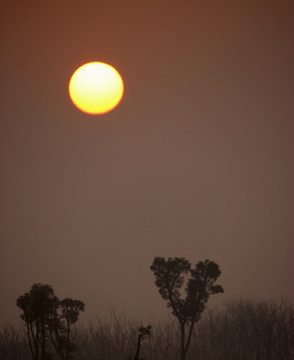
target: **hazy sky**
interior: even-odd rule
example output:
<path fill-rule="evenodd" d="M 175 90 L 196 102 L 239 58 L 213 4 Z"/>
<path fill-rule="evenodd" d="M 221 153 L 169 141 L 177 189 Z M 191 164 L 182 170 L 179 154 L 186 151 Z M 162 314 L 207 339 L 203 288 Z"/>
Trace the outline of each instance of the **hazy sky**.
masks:
<path fill-rule="evenodd" d="M 51 284 L 59 298 L 67 296 L 85 301 L 86 307 L 85 319 L 103 315 L 111 305 L 117 310 L 136 317 L 169 313 L 154 284 L 154 277 L 149 268 L 155 256 L 185 256 L 193 263 L 206 259 L 216 261 L 223 272 L 218 282 L 225 288 L 225 294 L 214 296 L 216 305 L 240 297 L 251 298 L 288 297 L 294 301 L 293 232 L 293 96 L 294 92 L 293 1 L 196 1 L 110 1 L 56 1 L 19 1 L 5 1 L 1 10 L 1 127 L 0 132 L 1 180 L 1 294 L 0 323 L 15 322 L 21 313 L 15 304 L 17 298 L 38 282 Z M 124 79 L 125 95 L 120 105 L 112 112 L 98 117 L 85 114 L 73 107 L 68 95 L 68 82 L 74 70 L 87 61 L 104 61 L 116 67 Z"/>

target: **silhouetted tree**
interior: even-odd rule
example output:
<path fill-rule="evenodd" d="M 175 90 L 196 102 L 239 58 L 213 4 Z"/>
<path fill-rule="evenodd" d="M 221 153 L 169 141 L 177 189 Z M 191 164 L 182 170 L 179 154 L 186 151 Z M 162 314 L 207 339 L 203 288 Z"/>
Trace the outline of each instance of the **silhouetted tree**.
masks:
<path fill-rule="evenodd" d="M 185 360 L 190 343 L 195 323 L 200 319 L 201 314 L 205 308 L 210 295 L 224 292 L 220 285 L 213 285 L 221 273 L 218 264 L 208 260 L 198 262 L 195 266 L 195 268 L 191 268 L 190 262 L 184 258 L 169 258 L 166 260 L 162 257 L 155 257 L 153 263 L 150 267 L 156 278 L 155 284 L 159 288 L 159 292 L 163 299 L 167 301 L 167 306 L 172 309 L 172 314 L 178 319 L 180 327 L 180 359 Z M 181 297 L 182 287 L 185 282 L 185 278 L 189 273 L 190 277 L 186 283 L 186 298 Z"/>
<path fill-rule="evenodd" d="M 50 319 L 49 326 L 50 337 L 53 345 L 57 353 L 62 360 L 69 360 L 71 357 L 71 353 L 75 352 L 77 349 L 76 345 L 72 342 L 71 337 L 71 325 L 75 323 L 78 319 L 79 313 L 85 310 L 85 305 L 82 301 L 76 300 L 70 298 L 66 298 L 63 300 L 58 302 L 58 306 L 55 313 L 54 312 L 54 317 Z M 61 314 L 57 311 L 60 310 Z"/>
<path fill-rule="evenodd" d="M 142 326 L 138 328 L 138 332 L 139 332 L 137 340 L 137 348 L 136 353 L 134 359 L 135 360 L 139 360 L 139 356 L 141 344 L 141 341 L 150 336 L 151 332 L 151 325 L 144 327 Z"/>
<path fill-rule="evenodd" d="M 48 335 L 48 319 L 53 316 L 59 299 L 55 296 L 54 291 L 50 285 L 44 285 L 39 283 L 32 286 L 30 291 L 21 296 L 17 300 L 17 306 L 24 312 L 21 316 L 26 325 L 27 335 L 29 345 L 32 357 L 35 360 L 45 360 L 50 357 L 47 351 Z"/>
<path fill-rule="evenodd" d="M 17 299 L 17 306 L 23 310 L 21 317 L 25 322 L 27 331 L 27 336 L 32 357 L 35 360 L 48 360 L 51 356 L 48 350 L 50 340 L 58 356 L 63 360 L 69 360 L 72 352 L 76 351 L 76 346 L 71 340 L 71 325 L 78 321 L 79 311 L 84 311 L 85 307 L 84 303 L 78 300 L 74 300 L 69 298 L 60 301 L 54 293 L 54 291 L 50 285 L 34 284 L 31 288 L 30 292 L 26 293 Z"/>

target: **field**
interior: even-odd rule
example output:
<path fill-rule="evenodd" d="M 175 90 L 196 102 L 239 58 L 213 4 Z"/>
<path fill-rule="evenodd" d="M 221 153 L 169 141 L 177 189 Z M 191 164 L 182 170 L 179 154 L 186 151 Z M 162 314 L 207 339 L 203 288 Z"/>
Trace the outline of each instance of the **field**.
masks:
<path fill-rule="evenodd" d="M 272 301 L 250 301 L 241 300 L 231 302 L 222 307 L 205 312 L 195 328 L 194 334 L 187 360 L 294 360 L 294 310 L 292 305 L 284 299 L 280 302 Z M 124 360 L 133 359 L 136 350 L 138 327 L 150 324 L 142 324 L 134 319 L 128 319 L 112 310 L 105 319 L 98 318 L 84 326 L 77 324 L 73 330 L 73 338 L 78 347 L 78 351 L 74 354 L 73 359 L 86 360 Z M 178 324 L 171 315 L 169 320 L 154 320 L 149 322 L 152 327 L 151 335 L 142 341 L 140 359 L 149 360 L 179 360 L 179 341 Z M 16 328 L 12 326 L 5 326 L 0 331 L 0 360 L 27 360 L 31 359 L 26 337 L 25 328 Z M 52 359 L 57 359 L 52 350 Z"/>

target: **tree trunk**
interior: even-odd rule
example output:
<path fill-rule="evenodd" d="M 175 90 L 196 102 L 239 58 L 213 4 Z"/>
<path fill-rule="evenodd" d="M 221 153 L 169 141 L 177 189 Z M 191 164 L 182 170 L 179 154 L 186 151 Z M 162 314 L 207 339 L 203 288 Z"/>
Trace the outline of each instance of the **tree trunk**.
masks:
<path fill-rule="evenodd" d="M 36 359 L 39 360 L 39 344 L 40 346 L 39 340 L 40 342 L 39 338 L 40 332 L 39 326 L 39 322 L 37 320 L 36 323 L 36 330 L 35 343 L 36 355 Z"/>
<path fill-rule="evenodd" d="M 69 358 L 69 352 L 68 350 L 70 349 L 68 349 L 70 341 L 70 323 L 68 318 L 66 318 L 67 328 L 67 338 L 66 353 L 66 359 L 68 360 Z"/>
<path fill-rule="evenodd" d="M 41 343 L 42 351 L 42 360 L 46 360 L 46 333 L 44 320 L 43 319 L 41 324 L 42 328 L 42 335 L 41 333 L 42 337 Z"/>
<path fill-rule="evenodd" d="M 34 339 L 32 334 L 32 340 L 31 337 L 30 331 L 31 332 L 33 333 L 33 329 L 32 331 L 31 328 L 32 324 L 31 326 L 28 322 L 27 325 L 27 334 L 29 346 L 32 357 L 34 360 L 38 360 L 37 358 L 36 341 L 35 343 Z M 35 348 L 35 352 L 34 352 L 32 344 L 32 341 L 34 341 Z"/>
<path fill-rule="evenodd" d="M 139 333 L 138 337 L 137 344 L 136 356 L 135 354 L 134 360 L 139 360 L 139 356 L 141 341 L 141 337 L 142 337 Z"/>
<path fill-rule="evenodd" d="M 185 346 L 185 354 L 186 354 L 189 348 L 191 340 L 194 327 L 196 321 L 197 320 L 193 319 L 190 325 L 189 330 L 187 342 Z"/>
<path fill-rule="evenodd" d="M 180 322 L 182 323 L 180 323 L 181 336 L 180 353 L 180 358 L 181 360 L 185 360 L 185 323 Z"/>

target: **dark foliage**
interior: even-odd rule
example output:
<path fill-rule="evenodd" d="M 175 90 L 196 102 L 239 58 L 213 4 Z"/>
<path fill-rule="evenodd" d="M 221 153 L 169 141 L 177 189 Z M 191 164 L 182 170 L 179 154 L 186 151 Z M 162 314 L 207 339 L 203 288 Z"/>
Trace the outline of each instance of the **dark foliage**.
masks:
<path fill-rule="evenodd" d="M 202 313 L 205 308 L 210 295 L 224 292 L 220 285 L 215 285 L 215 282 L 221 273 L 218 264 L 208 260 L 198 262 L 192 269 L 190 262 L 184 258 L 169 258 L 166 260 L 162 257 L 156 257 L 153 262 L 150 268 L 154 273 L 156 279 L 154 284 L 159 288 L 159 292 L 163 299 L 167 301 L 167 306 L 172 309 L 172 314 L 178 319 L 180 327 L 180 356 L 181 360 L 185 360 L 190 344 L 195 324 L 199 320 Z M 186 297 L 182 298 L 182 288 L 185 283 L 185 279 L 188 273 L 190 277 L 187 280 L 185 289 Z"/>
<path fill-rule="evenodd" d="M 79 312 L 84 311 L 85 307 L 84 303 L 78 300 L 67 298 L 61 301 L 56 296 L 52 287 L 46 284 L 34 284 L 30 291 L 21 296 L 17 300 L 17 305 L 23 312 L 21 316 L 25 323 L 28 342 L 31 355 L 34 360 L 47 360 L 53 358 L 54 353 L 53 348 L 61 360 L 68 360 L 72 358 L 70 355 L 78 349 L 71 339 L 71 326 L 78 320 Z"/>

